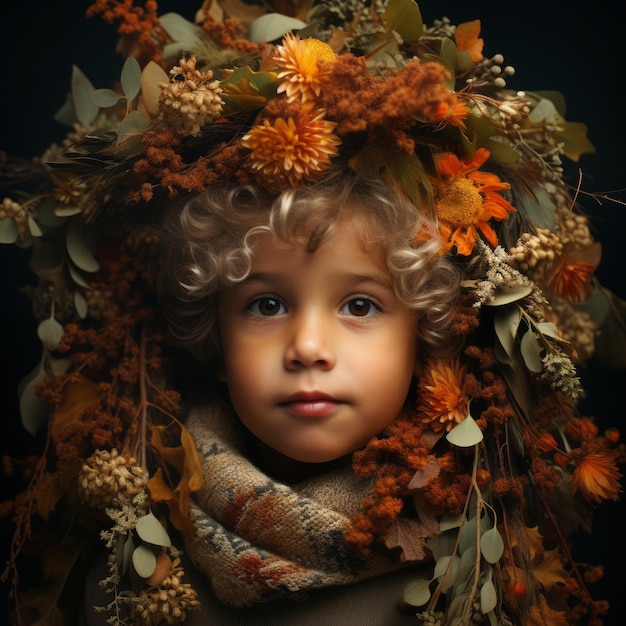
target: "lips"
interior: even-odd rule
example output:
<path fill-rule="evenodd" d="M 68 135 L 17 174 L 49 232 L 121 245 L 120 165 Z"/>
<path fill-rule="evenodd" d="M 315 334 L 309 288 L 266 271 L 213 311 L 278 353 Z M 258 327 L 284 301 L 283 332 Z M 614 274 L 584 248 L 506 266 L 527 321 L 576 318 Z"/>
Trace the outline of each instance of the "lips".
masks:
<path fill-rule="evenodd" d="M 277 404 L 292 414 L 297 416 L 306 417 L 324 417 L 333 413 L 344 402 L 326 394 L 314 391 L 312 392 L 297 392 Z"/>

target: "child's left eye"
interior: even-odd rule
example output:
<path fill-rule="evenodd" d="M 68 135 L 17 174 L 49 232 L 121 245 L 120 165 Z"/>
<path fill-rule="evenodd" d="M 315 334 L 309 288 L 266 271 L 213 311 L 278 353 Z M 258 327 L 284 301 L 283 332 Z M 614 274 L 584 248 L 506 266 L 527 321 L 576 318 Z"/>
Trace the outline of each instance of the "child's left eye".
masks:
<path fill-rule="evenodd" d="M 349 315 L 355 317 L 369 317 L 373 316 L 381 310 L 379 306 L 373 301 L 364 297 L 357 297 L 351 299 L 342 306 L 341 313 L 345 315 Z"/>

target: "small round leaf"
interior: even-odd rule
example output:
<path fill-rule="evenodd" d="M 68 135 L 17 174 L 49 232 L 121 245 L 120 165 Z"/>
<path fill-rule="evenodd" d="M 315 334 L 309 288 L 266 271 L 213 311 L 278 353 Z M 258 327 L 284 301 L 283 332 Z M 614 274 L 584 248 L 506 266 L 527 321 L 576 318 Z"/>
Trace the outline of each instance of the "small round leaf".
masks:
<path fill-rule="evenodd" d="M 140 577 L 144 578 L 148 578 L 154 573 L 156 566 L 156 557 L 152 550 L 147 545 L 141 544 L 132 552 L 132 563 L 135 570 Z"/>
<path fill-rule="evenodd" d="M 171 547 L 171 541 L 167 532 L 156 516 L 152 513 L 149 513 L 139 519 L 136 526 L 136 532 L 142 540 L 148 543 L 164 547 Z"/>
<path fill-rule="evenodd" d="M 54 318 L 49 318 L 42 321 L 37 328 L 37 332 L 38 336 L 46 348 L 51 351 L 56 350 L 59 344 L 64 332 L 63 326 Z"/>
<path fill-rule="evenodd" d="M 407 605 L 418 607 L 425 605 L 429 600 L 431 596 L 431 592 L 429 586 L 431 581 L 419 579 L 413 581 L 406 585 L 403 592 L 403 600 Z"/>
<path fill-rule="evenodd" d="M 452 444 L 458 447 L 471 447 L 482 441 L 483 437 L 482 432 L 472 417 L 469 415 L 458 424 L 446 435 L 446 439 Z"/>

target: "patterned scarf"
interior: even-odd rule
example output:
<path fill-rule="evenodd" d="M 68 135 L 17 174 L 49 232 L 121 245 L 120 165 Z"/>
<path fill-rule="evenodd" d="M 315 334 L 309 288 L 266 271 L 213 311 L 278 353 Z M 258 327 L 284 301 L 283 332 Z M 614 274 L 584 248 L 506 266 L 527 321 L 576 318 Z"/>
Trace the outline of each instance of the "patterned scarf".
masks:
<path fill-rule="evenodd" d="M 194 529 L 185 536 L 186 552 L 194 564 L 209 580 L 216 595 L 224 604 L 241 607 L 286 596 L 302 600 L 307 590 L 350 583 L 396 569 L 401 565 L 389 555 L 375 554 L 364 560 L 346 547 L 343 537 L 353 515 L 360 510 L 361 502 L 371 491 L 373 483 L 359 480 L 348 467 L 289 486 L 269 478 L 242 455 L 243 444 L 236 417 L 223 407 L 211 406 L 195 410 L 189 417 L 187 425 L 194 438 L 202 460 L 205 485 L 196 495 L 190 513 Z"/>

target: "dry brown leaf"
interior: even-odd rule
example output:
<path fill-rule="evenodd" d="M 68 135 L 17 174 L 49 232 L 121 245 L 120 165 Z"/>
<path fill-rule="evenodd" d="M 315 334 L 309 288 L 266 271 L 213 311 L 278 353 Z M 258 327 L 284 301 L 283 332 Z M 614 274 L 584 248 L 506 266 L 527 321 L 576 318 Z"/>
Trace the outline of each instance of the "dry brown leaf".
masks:
<path fill-rule="evenodd" d="M 397 518 L 393 523 L 385 538 L 385 546 L 390 549 L 398 547 L 402 549 L 402 561 L 423 561 L 429 557 L 425 551 L 426 540 L 433 536 L 429 528 L 417 520 L 413 519 Z"/>
<path fill-rule="evenodd" d="M 410 482 L 408 486 L 409 489 L 418 489 L 422 488 L 433 479 L 437 477 L 440 471 L 440 466 L 437 460 L 434 456 L 430 455 L 429 456 L 424 466 L 417 470 Z"/>

